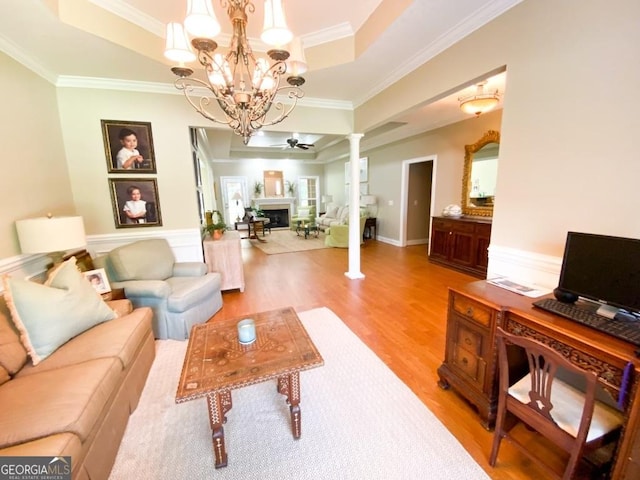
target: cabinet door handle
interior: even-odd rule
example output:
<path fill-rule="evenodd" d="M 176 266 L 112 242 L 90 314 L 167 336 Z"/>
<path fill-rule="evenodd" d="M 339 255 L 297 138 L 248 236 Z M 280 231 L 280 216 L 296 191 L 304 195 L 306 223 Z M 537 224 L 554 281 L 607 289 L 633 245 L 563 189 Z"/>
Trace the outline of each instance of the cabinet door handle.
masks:
<path fill-rule="evenodd" d="M 465 338 L 465 340 L 464 341 L 466 345 L 472 345 L 472 343 L 470 339 L 469 338 Z"/>
<path fill-rule="evenodd" d="M 472 307 L 468 307 L 466 312 L 467 316 L 473 316 L 473 314 L 474 312 Z"/>
<path fill-rule="evenodd" d="M 462 363 L 466 366 L 468 364 L 468 360 L 465 356 L 463 359 L 462 357 Z"/>

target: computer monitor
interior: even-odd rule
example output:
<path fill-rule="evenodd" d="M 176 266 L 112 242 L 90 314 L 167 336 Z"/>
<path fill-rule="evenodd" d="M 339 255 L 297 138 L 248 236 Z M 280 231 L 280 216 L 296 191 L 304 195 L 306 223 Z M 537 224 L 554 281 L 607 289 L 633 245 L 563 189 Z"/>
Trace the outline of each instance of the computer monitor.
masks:
<path fill-rule="evenodd" d="M 640 240 L 627 238 L 575 232 L 568 232 L 559 282 L 559 289 L 606 305 L 634 312 L 640 312 Z"/>

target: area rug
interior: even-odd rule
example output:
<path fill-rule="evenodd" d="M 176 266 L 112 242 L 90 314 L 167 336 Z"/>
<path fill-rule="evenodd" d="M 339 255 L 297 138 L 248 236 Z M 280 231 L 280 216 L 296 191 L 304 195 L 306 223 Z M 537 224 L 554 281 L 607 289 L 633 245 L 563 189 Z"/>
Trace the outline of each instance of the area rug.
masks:
<path fill-rule="evenodd" d="M 262 242 L 255 240 L 251 240 L 251 245 L 261 250 L 265 253 L 269 255 L 327 248 L 324 244 L 324 234 L 320 233 L 317 239 L 313 233 L 305 239 L 303 235 L 298 236 L 295 231 L 289 230 L 272 230 L 271 234 L 267 234 L 265 237 L 266 242 Z"/>
<path fill-rule="evenodd" d="M 325 361 L 325 366 L 300 373 L 301 387 L 302 437 L 294 441 L 290 428 L 290 415 L 283 396 L 277 394 L 275 381 L 251 386 L 232 392 L 233 407 L 227 414 L 227 422 L 224 427 L 228 459 L 228 467 L 215 470 L 206 400 L 202 399 L 176 405 L 174 399 L 187 342 L 171 340 L 156 341 L 157 355 L 137 409 L 131 416 L 109 480 L 208 479 L 234 480 L 265 479 L 381 479 L 458 479 L 490 479 L 453 436 L 398 377 L 328 308 L 319 308 L 298 314 Z"/>

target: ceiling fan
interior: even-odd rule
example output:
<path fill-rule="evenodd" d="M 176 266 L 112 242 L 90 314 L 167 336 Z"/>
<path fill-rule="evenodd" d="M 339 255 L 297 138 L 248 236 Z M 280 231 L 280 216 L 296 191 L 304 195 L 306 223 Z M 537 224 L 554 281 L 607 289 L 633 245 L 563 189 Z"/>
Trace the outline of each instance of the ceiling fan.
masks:
<path fill-rule="evenodd" d="M 315 146 L 314 144 L 305 143 L 301 143 L 295 138 L 289 138 L 285 141 L 288 143 L 279 145 L 273 145 L 276 146 L 281 146 L 287 148 L 299 148 L 303 150 L 307 150 Z"/>

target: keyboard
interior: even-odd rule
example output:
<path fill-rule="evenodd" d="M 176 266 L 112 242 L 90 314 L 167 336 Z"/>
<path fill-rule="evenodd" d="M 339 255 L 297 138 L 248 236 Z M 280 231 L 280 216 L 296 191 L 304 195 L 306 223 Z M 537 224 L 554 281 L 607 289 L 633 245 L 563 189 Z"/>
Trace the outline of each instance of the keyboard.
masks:
<path fill-rule="evenodd" d="M 597 314 L 586 306 L 579 306 L 572 304 L 563 303 L 557 300 L 550 298 L 547 298 L 533 302 L 534 306 L 566 318 L 570 319 L 638 346 L 640 346 L 640 321 L 610 319 Z"/>

